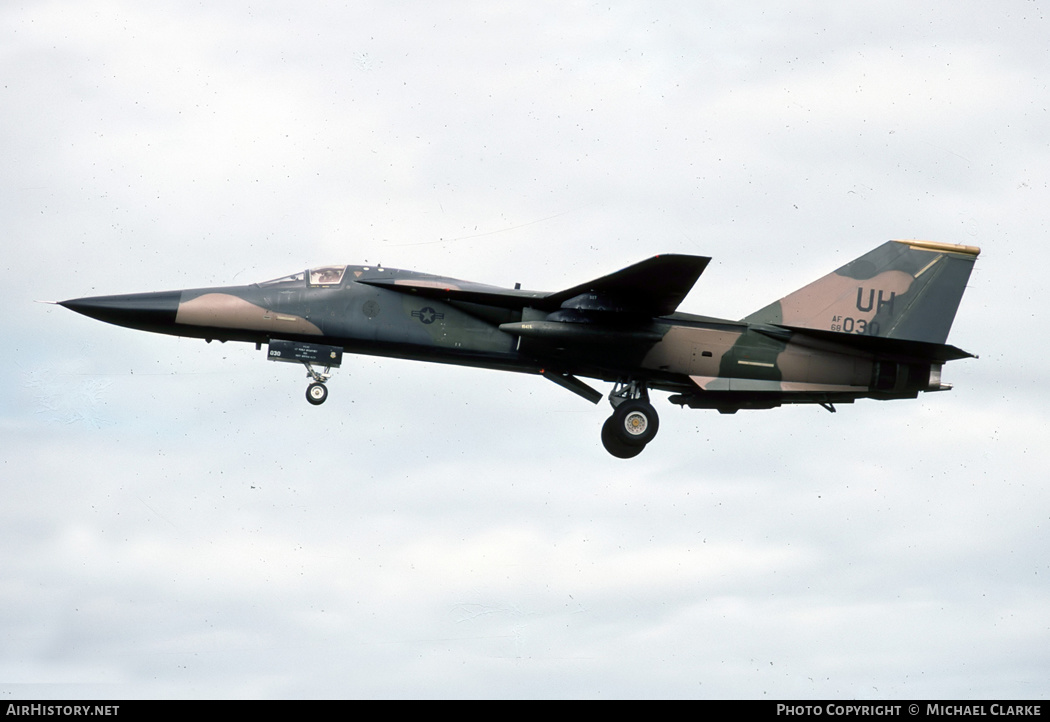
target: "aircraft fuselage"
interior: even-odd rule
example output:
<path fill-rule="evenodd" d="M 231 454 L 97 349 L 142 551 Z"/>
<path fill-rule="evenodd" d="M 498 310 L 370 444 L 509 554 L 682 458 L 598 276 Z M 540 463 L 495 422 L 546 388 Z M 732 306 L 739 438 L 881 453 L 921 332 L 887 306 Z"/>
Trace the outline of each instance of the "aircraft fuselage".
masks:
<path fill-rule="evenodd" d="M 610 399 L 617 411 L 602 431 L 606 447 L 616 456 L 633 457 L 653 436 L 658 423 L 646 391 L 651 388 L 672 392 L 672 403 L 730 413 L 745 408 L 771 408 L 786 403 L 817 403 L 829 408 L 865 397 L 884 399 L 915 397 L 921 391 L 946 390 L 939 377 L 943 362 L 970 355 L 942 343 L 952 319 L 942 309 L 958 297 L 977 251 L 964 247 L 914 242 L 907 250 L 888 244 L 780 301 L 740 322 L 674 312 L 710 259 L 687 256 L 656 257 L 595 281 L 555 294 L 494 287 L 408 271 L 361 266 L 325 266 L 260 284 L 73 299 L 61 305 L 102 321 L 146 331 L 211 340 L 267 344 L 297 342 L 293 352 L 270 350 L 270 359 L 303 362 L 315 381 L 306 397 L 315 404 L 325 401 L 327 373 L 315 372 L 309 360 L 331 350 L 539 374 L 595 403 L 602 395 L 580 380 L 579 376 L 617 383 Z M 871 258 L 889 269 L 867 276 L 855 272 L 854 265 Z M 915 317 L 930 297 L 936 301 L 933 318 Z M 894 337 L 901 324 L 931 338 Z M 784 325 L 780 319 L 789 309 L 796 325 Z"/>

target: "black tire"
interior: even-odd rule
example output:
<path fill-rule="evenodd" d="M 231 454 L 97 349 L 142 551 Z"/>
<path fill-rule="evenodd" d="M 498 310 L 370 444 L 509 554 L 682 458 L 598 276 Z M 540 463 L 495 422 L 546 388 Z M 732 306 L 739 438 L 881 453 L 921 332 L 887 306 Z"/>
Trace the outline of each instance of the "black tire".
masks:
<path fill-rule="evenodd" d="M 306 397 L 309 403 L 313 405 L 319 405 L 325 402 L 328 396 L 328 391 L 325 385 L 321 383 L 311 383 L 306 392 Z"/>
<path fill-rule="evenodd" d="M 601 436 L 604 447 L 610 454 L 617 458 L 624 459 L 632 458 L 638 455 L 645 448 L 644 445 L 628 444 L 621 441 L 614 426 L 614 416 L 610 416 L 605 422 L 603 426 Z"/>
<path fill-rule="evenodd" d="M 649 402 L 638 400 L 628 400 L 617 406 L 612 416 L 614 432 L 622 443 L 631 446 L 644 446 L 654 439 L 659 429 L 659 420 L 655 409 Z"/>

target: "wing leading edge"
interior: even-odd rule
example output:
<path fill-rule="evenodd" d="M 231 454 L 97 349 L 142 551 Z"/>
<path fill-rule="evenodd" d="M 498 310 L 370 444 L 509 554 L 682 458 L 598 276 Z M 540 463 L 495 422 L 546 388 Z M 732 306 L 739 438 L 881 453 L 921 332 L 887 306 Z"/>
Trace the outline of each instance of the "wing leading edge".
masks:
<path fill-rule="evenodd" d="M 707 257 L 676 254 L 665 254 L 656 256 L 597 279 L 554 293 L 537 292 L 503 288 L 434 277 L 383 279 L 375 278 L 359 279 L 360 283 L 439 300 L 477 303 L 517 310 L 529 307 L 550 312 L 567 307 L 579 308 L 589 301 L 580 298 L 589 296 L 605 310 L 619 311 L 633 315 L 655 317 L 673 313 L 692 288 L 711 260 Z"/>

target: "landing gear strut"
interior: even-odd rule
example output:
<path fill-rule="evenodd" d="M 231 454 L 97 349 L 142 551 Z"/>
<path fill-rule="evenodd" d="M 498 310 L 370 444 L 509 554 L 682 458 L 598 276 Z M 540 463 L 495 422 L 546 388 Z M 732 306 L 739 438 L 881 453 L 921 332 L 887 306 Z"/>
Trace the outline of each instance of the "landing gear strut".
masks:
<path fill-rule="evenodd" d="M 325 367 L 324 372 L 319 372 L 314 369 L 311 363 L 307 362 L 303 362 L 307 369 L 307 376 L 315 381 L 309 385 L 306 394 L 306 398 L 309 403 L 313 405 L 319 405 L 325 402 L 328 396 L 328 391 L 325 383 L 331 376 L 330 367 Z"/>
<path fill-rule="evenodd" d="M 601 435 L 603 444 L 608 452 L 618 458 L 631 458 L 638 455 L 655 436 L 659 427 L 659 420 L 656 410 L 649 401 L 646 386 L 635 381 L 624 383 L 618 383 L 608 397 L 614 411 L 604 424 Z"/>

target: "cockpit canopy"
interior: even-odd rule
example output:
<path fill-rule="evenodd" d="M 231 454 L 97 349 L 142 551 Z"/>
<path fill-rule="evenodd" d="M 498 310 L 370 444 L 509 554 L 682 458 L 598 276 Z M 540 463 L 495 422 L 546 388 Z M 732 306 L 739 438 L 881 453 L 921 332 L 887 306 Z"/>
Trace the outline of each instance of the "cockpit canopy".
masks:
<path fill-rule="evenodd" d="M 311 269 L 308 272 L 310 285 L 330 286 L 340 284 L 346 270 L 346 266 L 324 266 Z"/>
<path fill-rule="evenodd" d="M 265 287 L 278 285 L 291 284 L 301 285 L 308 278 L 309 285 L 324 287 L 339 285 L 346 271 L 346 266 L 340 265 L 338 266 L 323 266 L 264 282 L 259 285 Z"/>

